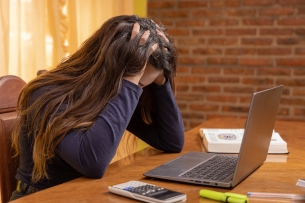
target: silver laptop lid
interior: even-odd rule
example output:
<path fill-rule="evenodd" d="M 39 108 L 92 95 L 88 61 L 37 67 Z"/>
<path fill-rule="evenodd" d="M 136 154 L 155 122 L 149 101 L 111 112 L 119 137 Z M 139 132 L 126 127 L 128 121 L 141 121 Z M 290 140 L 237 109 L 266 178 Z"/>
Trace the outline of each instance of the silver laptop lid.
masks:
<path fill-rule="evenodd" d="M 272 132 L 274 128 L 277 112 L 283 88 L 283 85 L 281 85 L 276 87 L 254 93 L 253 94 L 247 120 L 245 126 L 243 139 L 242 144 L 240 150 L 236 168 L 232 182 L 233 187 L 239 183 L 251 173 L 259 167 L 266 159 L 268 153 L 268 149 L 270 144 Z"/>

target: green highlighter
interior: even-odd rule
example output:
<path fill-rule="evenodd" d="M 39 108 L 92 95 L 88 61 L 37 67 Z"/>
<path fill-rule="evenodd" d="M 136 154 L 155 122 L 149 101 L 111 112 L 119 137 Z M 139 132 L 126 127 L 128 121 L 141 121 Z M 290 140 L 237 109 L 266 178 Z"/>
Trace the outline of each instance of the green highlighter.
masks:
<path fill-rule="evenodd" d="M 248 201 L 248 197 L 245 195 L 238 194 L 234 193 L 227 192 L 223 193 L 210 190 L 202 189 L 199 193 L 200 196 L 203 197 L 219 201 L 231 203 L 247 203 Z"/>

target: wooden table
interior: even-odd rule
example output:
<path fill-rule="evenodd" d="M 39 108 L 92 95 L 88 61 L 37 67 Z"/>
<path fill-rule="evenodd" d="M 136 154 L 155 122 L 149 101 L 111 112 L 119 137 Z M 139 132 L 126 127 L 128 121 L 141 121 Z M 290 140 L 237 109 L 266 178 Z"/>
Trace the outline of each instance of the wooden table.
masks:
<path fill-rule="evenodd" d="M 108 192 L 108 186 L 131 180 L 139 180 L 182 192 L 187 194 L 187 202 L 194 203 L 217 202 L 199 196 L 199 190 L 204 188 L 222 192 L 232 192 L 245 194 L 249 191 L 256 192 L 275 192 L 305 194 L 305 189 L 296 185 L 298 178 L 305 178 L 305 152 L 304 148 L 305 128 L 305 122 L 289 121 L 277 121 L 274 128 L 288 144 L 288 150 L 291 152 L 287 155 L 268 155 L 267 161 L 259 168 L 247 178 L 233 189 L 226 189 L 200 186 L 196 185 L 153 179 L 144 177 L 143 173 L 167 161 L 179 156 L 179 154 L 166 154 L 150 147 L 129 156 L 111 164 L 108 169 L 105 175 L 102 179 L 91 179 L 83 177 L 45 190 L 14 201 L 14 203 L 53 202 L 59 203 L 94 202 L 111 202 L 115 203 L 120 202 L 139 202 L 134 200 L 112 194 Z M 190 130 L 185 133 L 186 142 L 182 154 L 191 151 L 203 151 L 198 133 L 200 127 L 233 128 L 243 128 L 245 121 L 244 119 L 228 118 L 218 118 L 203 122 L 202 124 Z M 261 202 L 271 202 L 266 200 L 251 199 L 250 203 Z M 275 202 L 288 202 L 283 200 Z"/>

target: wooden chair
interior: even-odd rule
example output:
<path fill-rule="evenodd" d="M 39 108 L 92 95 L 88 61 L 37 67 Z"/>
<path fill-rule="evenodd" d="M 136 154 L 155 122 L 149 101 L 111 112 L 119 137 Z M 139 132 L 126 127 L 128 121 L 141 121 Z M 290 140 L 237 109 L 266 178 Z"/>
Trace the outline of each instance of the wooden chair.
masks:
<path fill-rule="evenodd" d="M 16 76 L 9 75 L 0 77 L 0 146 L 0 190 L 1 202 L 4 203 L 8 202 L 10 198 L 12 193 L 16 187 L 16 181 L 15 177 L 18 165 L 19 158 L 15 157 L 13 159 L 13 152 L 11 146 L 11 135 L 13 127 L 16 121 L 17 116 L 16 109 L 17 101 L 20 91 L 24 87 L 26 83 L 20 78 Z"/>

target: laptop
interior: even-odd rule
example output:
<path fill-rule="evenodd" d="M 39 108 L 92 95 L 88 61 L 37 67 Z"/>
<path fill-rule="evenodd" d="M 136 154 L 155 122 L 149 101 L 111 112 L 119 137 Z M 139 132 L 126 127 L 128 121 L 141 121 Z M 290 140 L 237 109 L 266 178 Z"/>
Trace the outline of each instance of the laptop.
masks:
<path fill-rule="evenodd" d="M 209 186 L 229 188 L 235 187 L 238 184 L 263 164 L 267 157 L 269 147 L 279 105 L 283 88 L 283 84 L 269 89 L 253 93 L 248 114 L 247 120 L 245 124 L 243 139 L 241 145 L 239 155 L 217 154 L 202 152 L 189 152 L 165 163 L 145 173 L 143 176 L 182 182 Z M 211 172 L 210 169 L 217 166 L 221 168 L 216 169 L 216 172 Z"/>

